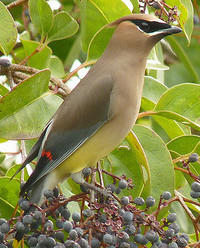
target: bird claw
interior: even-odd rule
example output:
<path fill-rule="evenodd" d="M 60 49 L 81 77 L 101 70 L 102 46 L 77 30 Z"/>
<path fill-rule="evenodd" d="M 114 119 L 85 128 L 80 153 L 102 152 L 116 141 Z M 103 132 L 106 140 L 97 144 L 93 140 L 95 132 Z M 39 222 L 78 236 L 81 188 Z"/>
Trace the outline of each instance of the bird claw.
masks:
<path fill-rule="evenodd" d="M 82 185 L 87 188 L 98 193 L 99 194 L 107 198 L 108 197 L 112 197 L 111 192 L 111 190 L 110 189 L 106 189 L 98 187 L 87 182 L 83 182 Z"/>

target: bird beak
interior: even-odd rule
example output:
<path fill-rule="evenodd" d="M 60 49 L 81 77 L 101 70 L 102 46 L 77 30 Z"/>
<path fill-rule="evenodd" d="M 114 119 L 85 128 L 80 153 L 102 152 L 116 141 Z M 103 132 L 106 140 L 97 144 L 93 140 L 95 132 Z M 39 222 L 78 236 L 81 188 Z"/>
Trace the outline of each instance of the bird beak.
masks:
<path fill-rule="evenodd" d="M 166 29 L 165 29 L 161 32 L 166 35 L 176 34 L 177 33 L 182 32 L 182 29 L 176 26 L 171 26 L 170 28 Z"/>

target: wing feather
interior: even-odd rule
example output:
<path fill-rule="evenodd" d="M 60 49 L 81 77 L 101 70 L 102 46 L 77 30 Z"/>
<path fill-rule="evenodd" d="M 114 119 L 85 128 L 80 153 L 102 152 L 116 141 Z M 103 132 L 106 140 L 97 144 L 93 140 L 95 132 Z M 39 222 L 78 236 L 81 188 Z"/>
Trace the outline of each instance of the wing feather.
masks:
<path fill-rule="evenodd" d="M 34 184 L 44 176 L 52 171 L 71 155 L 93 135 L 108 121 L 110 117 L 109 115 L 110 99 L 113 87 L 112 80 L 108 79 L 103 79 L 93 90 L 90 85 L 90 91 L 88 91 L 87 85 L 81 84 L 76 87 L 69 95 L 58 110 L 54 116 L 54 120 L 50 124 L 48 134 L 43 137 L 42 145 L 39 152 L 38 158 L 38 162 L 34 171 L 22 189 L 21 194 L 31 189 Z"/>

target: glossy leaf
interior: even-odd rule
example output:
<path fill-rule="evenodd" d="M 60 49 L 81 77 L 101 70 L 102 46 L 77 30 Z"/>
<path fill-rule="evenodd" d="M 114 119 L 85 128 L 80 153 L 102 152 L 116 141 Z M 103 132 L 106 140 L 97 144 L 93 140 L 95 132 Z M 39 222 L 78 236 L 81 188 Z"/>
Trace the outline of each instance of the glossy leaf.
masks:
<path fill-rule="evenodd" d="M 185 67 L 187 70 L 191 75 L 194 81 L 200 83 L 200 79 L 196 69 L 194 66 L 194 63 L 192 63 L 191 59 L 186 52 L 186 48 L 185 50 L 184 47 L 179 41 L 180 40 L 174 37 L 167 37 L 167 41 L 171 44 L 170 45 L 179 58 L 185 66 Z M 198 50 L 198 47 L 197 48 Z"/>
<path fill-rule="evenodd" d="M 3 96 L 9 92 L 9 91 L 4 85 L 0 84 L 0 95 Z"/>
<path fill-rule="evenodd" d="M 46 47 L 32 56 L 28 59 L 28 65 L 35 68 L 40 69 L 45 69 L 48 65 L 50 61 L 50 58 L 52 53 L 51 49 L 47 46 Z M 38 49 L 39 45 L 39 43 L 34 41 L 26 40 L 21 40 L 23 45 L 23 51 L 22 51 L 25 57 L 27 57 L 33 53 Z"/>
<path fill-rule="evenodd" d="M 148 57 L 146 65 L 146 69 L 155 70 L 168 70 L 169 68 L 169 67 L 160 62 L 157 55 L 157 50 L 155 46 L 151 51 Z"/>
<path fill-rule="evenodd" d="M 0 14 L 1 12 L 0 19 L 0 50 L 3 54 L 7 55 L 11 52 L 15 45 L 17 38 L 17 29 L 16 29 L 14 21 L 10 13 L 7 9 L 5 5 L 0 0 Z"/>
<path fill-rule="evenodd" d="M 164 92 L 166 92 L 168 88 L 157 80 L 152 77 L 146 76 L 143 91 L 143 96 L 141 104 L 141 106 L 143 110 L 148 111 L 154 109 L 157 103 Z M 161 116 L 159 116 L 153 115 L 152 117 L 163 129 L 170 138 L 174 138 L 181 135 L 184 135 L 184 132 L 180 126 L 173 120 L 165 118 Z"/>
<path fill-rule="evenodd" d="M 0 137 L 7 139 L 30 139 L 38 136 L 44 127 L 58 107 L 62 101 L 59 97 L 52 94 L 48 91 L 48 87 L 50 75 L 50 70 L 45 70 L 33 75 L 16 86 L 13 90 L 3 97 L 0 101 Z"/>
<path fill-rule="evenodd" d="M 106 171 L 109 171 L 114 174 L 120 176 L 124 174 L 129 178 L 133 179 L 134 189 L 131 194 L 134 197 L 138 196 L 141 192 L 143 187 L 143 183 L 148 184 L 149 180 L 148 172 L 149 173 L 147 162 L 141 146 L 135 135 L 131 132 L 130 132 L 126 138 L 126 142 L 122 143 L 122 145 L 115 149 L 112 153 L 108 155 L 108 160 L 110 163 L 105 167 Z M 146 171 L 145 173 L 143 172 Z"/>
<path fill-rule="evenodd" d="M 56 77 L 60 78 L 64 77 L 65 73 L 62 61 L 56 56 L 51 56 L 49 65 L 48 66 L 48 67 L 51 71 L 52 75 L 54 75 Z"/>
<path fill-rule="evenodd" d="M 142 195 L 145 198 L 150 195 L 156 199 L 157 203 L 161 194 L 165 191 L 170 191 L 173 195 L 174 189 L 174 170 L 170 154 L 167 148 L 159 136 L 152 130 L 146 127 L 138 125 L 133 126 L 133 131 L 137 137 L 141 145 L 148 163 L 149 170 L 150 176 L 150 183 L 149 187 L 144 187 Z"/>
<path fill-rule="evenodd" d="M 30 16 L 31 20 L 40 33 L 42 37 L 42 39 L 46 36 L 49 31 L 50 30 L 53 23 L 53 13 L 48 3 L 44 0 L 29 0 L 29 8 Z"/>
<path fill-rule="evenodd" d="M 135 14 L 136 13 L 140 13 L 139 5 L 139 1 L 137 0 L 130 0 L 133 5 L 133 13 Z"/>
<path fill-rule="evenodd" d="M 67 38 L 73 36 L 78 30 L 78 24 L 75 19 L 74 19 L 66 12 L 60 12 L 54 16 L 54 20 L 53 25 L 51 29 L 48 34 L 47 44 L 53 41 Z"/>
<path fill-rule="evenodd" d="M 184 135 L 186 136 L 181 136 L 170 141 L 167 145 L 168 149 L 174 153 L 174 152 L 178 154 L 186 156 L 186 158 L 188 158 L 190 154 L 195 152 L 199 154 L 200 154 L 200 138 L 199 136 L 191 135 Z M 195 163 L 190 164 L 190 169 L 194 174 L 199 175 L 200 173 L 199 163 L 197 162 Z M 184 176 L 190 184 L 193 182 L 193 179 L 189 176 L 187 174 L 183 173 Z M 181 166 L 182 165 L 181 163 L 177 163 L 177 166 Z"/>
<path fill-rule="evenodd" d="M 143 91 L 143 97 L 144 97 L 150 100 L 155 103 L 157 103 L 160 97 L 168 88 L 163 84 L 154 78 L 149 76 L 145 76 L 145 81 Z"/>
<path fill-rule="evenodd" d="M 14 179 L 10 181 L 10 178 L 8 177 L 1 177 L 0 180 L 0 204 L 1 218 L 3 218 L 10 219 L 12 215 L 19 198 L 20 180 L 16 179 Z"/>
<path fill-rule="evenodd" d="M 131 13 L 127 6 L 120 0 L 108 0 L 110 1 L 104 0 L 83 0 L 81 4 L 81 21 L 82 19 L 81 28 L 81 38 L 83 46 L 83 50 L 87 52 L 87 50 L 92 38 L 96 33 L 99 30 L 105 25 L 123 16 L 131 14 Z M 103 41 L 103 36 L 102 39 Z"/>
<path fill-rule="evenodd" d="M 200 126 L 196 123 L 194 122 L 199 118 L 200 100 L 199 102 L 200 94 L 200 85 L 192 84 L 186 83 L 188 84 L 182 84 L 174 87 L 165 92 L 160 99 L 157 104 L 154 110 L 154 112 L 158 114 L 167 118 L 173 119 L 183 123 L 187 124 L 195 129 L 200 130 Z"/>

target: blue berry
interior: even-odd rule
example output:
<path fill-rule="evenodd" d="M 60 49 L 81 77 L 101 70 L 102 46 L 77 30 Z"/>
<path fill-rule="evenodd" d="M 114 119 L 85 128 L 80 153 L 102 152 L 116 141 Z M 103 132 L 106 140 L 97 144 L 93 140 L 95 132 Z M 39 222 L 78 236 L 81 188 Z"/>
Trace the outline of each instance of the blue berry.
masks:
<path fill-rule="evenodd" d="M 199 157 L 197 153 L 194 153 L 190 155 L 188 161 L 188 162 L 193 163 L 193 162 L 197 162 L 198 158 Z"/>
<path fill-rule="evenodd" d="M 48 220 L 44 225 L 44 229 L 47 230 L 53 230 L 54 224 L 53 226 L 53 222 L 50 220 Z"/>
<path fill-rule="evenodd" d="M 2 59 L 0 59 L 0 66 L 3 67 L 7 68 L 11 66 L 11 62 L 6 58 Z"/>
<path fill-rule="evenodd" d="M 25 224 L 31 224 L 33 220 L 33 217 L 30 215 L 26 215 L 22 218 L 22 222 Z"/>
<path fill-rule="evenodd" d="M 4 234 L 8 233 L 10 231 L 10 227 L 7 223 L 3 223 L 0 227 L 0 231 Z"/>
<path fill-rule="evenodd" d="M 180 226 L 176 223 L 171 223 L 169 226 L 169 228 L 173 229 L 175 233 L 175 234 L 180 232 Z"/>
<path fill-rule="evenodd" d="M 162 198 L 165 200 L 169 200 L 171 197 L 171 193 L 167 191 L 165 191 L 164 193 L 163 191 Z"/>
<path fill-rule="evenodd" d="M 119 247 L 120 248 L 130 248 L 130 244 L 126 242 L 122 242 Z"/>
<path fill-rule="evenodd" d="M 78 212 L 74 212 L 72 215 L 72 218 L 74 222 L 77 222 L 81 220 L 81 217 L 79 213 Z"/>
<path fill-rule="evenodd" d="M 133 213 L 132 213 L 129 211 L 125 211 L 123 215 L 123 220 L 126 222 L 131 222 L 132 221 L 134 217 Z"/>
<path fill-rule="evenodd" d="M 112 235 L 111 235 L 107 233 L 103 236 L 103 241 L 107 244 L 108 244 L 112 245 L 113 241 L 113 239 Z"/>
<path fill-rule="evenodd" d="M 140 206 L 144 205 L 145 202 L 143 198 L 141 197 L 137 197 L 134 199 L 134 203 L 138 206 Z"/>
<path fill-rule="evenodd" d="M 200 197 L 200 192 L 197 192 L 193 190 L 191 190 L 190 195 L 192 198 L 196 199 Z"/>
<path fill-rule="evenodd" d="M 147 207 L 151 207 L 155 205 L 155 200 L 152 196 L 148 196 L 150 197 L 147 197 L 146 201 L 146 205 Z"/>
<path fill-rule="evenodd" d="M 15 226 L 16 231 L 20 232 L 24 232 L 25 228 L 24 224 L 21 222 L 17 222 Z"/>
<path fill-rule="evenodd" d="M 100 247 L 100 243 L 98 239 L 94 238 L 91 240 L 91 248 L 99 248 Z"/>
<path fill-rule="evenodd" d="M 25 200 L 23 201 L 19 204 L 19 205 L 21 209 L 25 211 L 29 210 L 30 206 L 30 202 L 26 200 Z"/>
<path fill-rule="evenodd" d="M 69 235 L 70 239 L 74 240 L 75 241 L 78 237 L 78 235 L 75 229 L 71 229 L 73 230 L 70 230 Z"/>
<path fill-rule="evenodd" d="M 134 225 L 132 224 L 128 225 L 126 225 L 125 230 L 124 228 L 125 232 L 126 232 L 130 235 L 136 234 L 135 233 L 136 229 Z"/>
<path fill-rule="evenodd" d="M 191 186 L 191 189 L 196 192 L 200 192 L 200 183 L 196 182 L 193 182 Z"/>
<path fill-rule="evenodd" d="M 86 177 L 90 176 L 92 172 L 91 168 L 87 167 L 83 169 L 82 172 L 83 176 Z"/>
<path fill-rule="evenodd" d="M 71 214 L 68 208 L 65 208 L 61 210 L 61 216 L 64 217 L 65 220 L 69 220 Z"/>
<path fill-rule="evenodd" d="M 83 238 L 82 238 L 78 240 L 78 244 L 79 244 L 81 248 L 89 248 L 89 245 L 87 240 Z M 96 247 L 98 247 L 97 245 Z M 93 242 L 94 244 L 94 241 Z"/>
<path fill-rule="evenodd" d="M 178 248 L 178 245 L 175 243 L 170 243 L 168 246 L 168 248 Z"/>
<path fill-rule="evenodd" d="M 141 234 L 136 234 L 134 238 L 134 240 L 137 244 L 138 243 L 142 245 L 146 245 L 148 242 L 148 240 Z"/>
<path fill-rule="evenodd" d="M 153 230 L 149 230 L 146 234 L 145 236 L 147 240 L 151 241 L 149 242 L 154 242 L 154 241 L 156 238 L 156 234 Z"/>
<path fill-rule="evenodd" d="M 32 247 L 36 246 L 38 242 L 38 239 L 35 237 L 30 237 L 30 239 L 28 241 L 29 246 Z"/>
<path fill-rule="evenodd" d="M 82 213 L 85 218 L 89 218 L 92 214 L 92 211 L 89 209 L 85 209 L 85 211 L 84 209 Z"/>
<path fill-rule="evenodd" d="M 69 221 L 65 221 L 63 224 L 63 229 L 67 232 L 69 233 L 70 231 L 73 227 L 72 223 Z"/>
<path fill-rule="evenodd" d="M 53 191 L 54 190 L 46 189 L 45 189 L 43 193 L 46 198 L 49 199 L 47 198 L 52 198 L 54 194 Z"/>
<path fill-rule="evenodd" d="M 118 184 L 118 185 L 120 189 L 124 189 L 127 188 L 128 184 L 126 180 L 122 179 L 121 179 Z"/>
<path fill-rule="evenodd" d="M 170 213 L 167 217 L 167 221 L 171 223 L 175 222 L 177 217 L 176 213 Z"/>
<path fill-rule="evenodd" d="M 107 186 L 106 184 L 106 189 L 109 189 L 113 194 L 115 191 L 115 185 L 113 184 L 108 184 Z"/>
<path fill-rule="evenodd" d="M 175 234 L 174 229 L 169 228 L 169 229 L 165 231 L 165 237 L 168 238 L 172 238 Z"/>
<path fill-rule="evenodd" d="M 121 198 L 121 204 L 125 206 L 129 204 L 129 197 L 125 196 Z"/>

